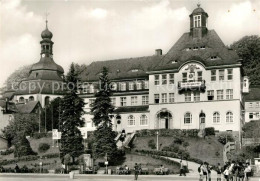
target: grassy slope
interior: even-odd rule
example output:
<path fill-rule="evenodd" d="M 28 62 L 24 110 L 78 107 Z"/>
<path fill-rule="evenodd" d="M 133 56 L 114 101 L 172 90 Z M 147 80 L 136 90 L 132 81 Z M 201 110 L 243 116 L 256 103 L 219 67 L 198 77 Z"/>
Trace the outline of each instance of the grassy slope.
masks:
<path fill-rule="evenodd" d="M 190 138 L 185 138 L 185 141 L 189 142 L 190 146 L 186 150 L 189 151 L 191 157 L 200 159 L 208 162 L 215 165 L 219 162 L 222 163 L 223 153 L 223 145 L 217 141 L 215 137 L 213 136 L 214 137 L 209 137 L 205 139 L 201 138 L 194 138 L 188 137 Z M 134 143 L 136 149 L 150 149 L 148 146 L 148 141 L 152 139 L 154 139 L 154 140 L 156 144 L 156 138 L 155 136 L 153 137 L 139 137 L 135 138 Z M 160 148 L 161 150 L 164 146 L 168 146 L 173 142 L 174 138 L 172 137 L 159 137 L 159 142 Z M 216 153 L 217 152 L 220 154 L 217 158 Z"/>

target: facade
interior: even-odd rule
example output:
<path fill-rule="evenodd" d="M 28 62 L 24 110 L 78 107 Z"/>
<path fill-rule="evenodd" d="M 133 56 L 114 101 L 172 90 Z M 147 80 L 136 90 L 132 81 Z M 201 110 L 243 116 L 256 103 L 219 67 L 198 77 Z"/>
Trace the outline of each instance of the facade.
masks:
<path fill-rule="evenodd" d="M 258 120 L 260 121 L 260 86 L 253 86 L 251 87 L 250 88 L 249 93 L 245 95 L 245 122 L 248 122 Z"/>
<path fill-rule="evenodd" d="M 41 33 L 42 41 L 40 42 L 41 46 L 41 54 L 40 52 L 41 57 L 38 63 L 32 65 L 30 72 L 29 77 L 21 82 L 18 87 L 15 91 L 15 96 L 13 100 L 17 103 L 21 104 L 26 103 L 33 101 L 39 101 L 42 107 L 50 103 L 50 101 L 58 97 L 62 97 L 63 93 L 64 79 L 64 71 L 62 67 L 54 62 L 53 57 L 53 44 L 52 40 L 53 34 L 48 29 L 46 20 L 46 29 Z"/>
<path fill-rule="evenodd" d="M 85 129 L 90 131 L 95 129 L 92 119 L 90 104 L 95 100 L 94 94 L 98 89 L 98 80 L 103 67 L 106 66 L 109 71 L 109 77 L 112 82 L 113 94 L 111 98 L 112 102 L 116 109 L 112 117 L 114 128 L 117 132 L 125 129 L 127 133 L 142 129 L 199 129 L 203 130 L 207 127 L 213 127 L 219 131 L 231 131 L 239 133 L 244 122 L 243 107 L 243 91 L 246 91 L 247 85 L 242 83 L 249 80 L 242 78 L 241 67 L 241 61 L 235 51 L 227 48 L 214 30 L 208 30 L 207 23 L 208 15 L 199 5 L 190 16 L 190 31 L 182 35 L 179 39 L 166 54 L 162 54 L 162 50 L 158 49 L 154 56 L 103 61 L 93 62 L 87 67 L 87 71 L 82 74 L 83 88 L 81 96 L 84 98 L 86 104 L 84 117 L 86 122 Z"/>

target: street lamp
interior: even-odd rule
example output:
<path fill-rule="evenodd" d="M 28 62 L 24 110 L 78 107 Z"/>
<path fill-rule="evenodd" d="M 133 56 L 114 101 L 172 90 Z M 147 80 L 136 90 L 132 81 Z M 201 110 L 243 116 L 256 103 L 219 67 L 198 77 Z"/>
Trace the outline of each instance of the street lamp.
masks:
<path fill-rule="evenodd" d="M 158 138 L 159 132 L 158 131 L 156 132 L 157 138 L 157 152 L 159 149 L 159 142 Z"/>

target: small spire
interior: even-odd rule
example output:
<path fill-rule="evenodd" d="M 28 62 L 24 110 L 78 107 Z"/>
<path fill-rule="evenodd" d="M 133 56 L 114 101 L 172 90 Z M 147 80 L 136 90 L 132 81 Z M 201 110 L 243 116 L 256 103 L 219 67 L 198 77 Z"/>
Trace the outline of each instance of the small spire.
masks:
<path fill-rule="evenodd" d="M 45 20 L 46 24 L 46 29 L 48 29 L 48 17 L 49 13 L 46 11 L 45 15 L 46 17 L 46 22 Z"/>
<path fill-rule="evenodd" d="M 198 4 L 197 5 L 199 9 L 201 4 L 200 1 L 201 0 L 198 0 Z"/>

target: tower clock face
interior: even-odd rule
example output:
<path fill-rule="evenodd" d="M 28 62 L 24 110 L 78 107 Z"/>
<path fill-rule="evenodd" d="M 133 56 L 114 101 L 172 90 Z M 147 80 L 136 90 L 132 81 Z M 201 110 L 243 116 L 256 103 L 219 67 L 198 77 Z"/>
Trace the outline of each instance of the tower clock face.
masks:
<path fill-rule="evenodd" d="M 42 54 L 42 57 L 45 57 L 45 54 Z"/>

